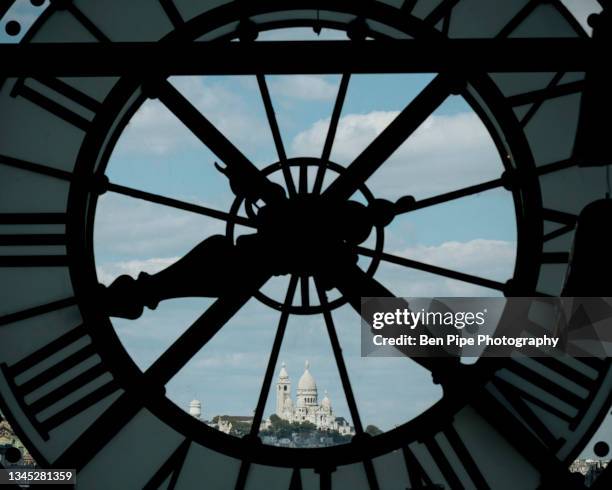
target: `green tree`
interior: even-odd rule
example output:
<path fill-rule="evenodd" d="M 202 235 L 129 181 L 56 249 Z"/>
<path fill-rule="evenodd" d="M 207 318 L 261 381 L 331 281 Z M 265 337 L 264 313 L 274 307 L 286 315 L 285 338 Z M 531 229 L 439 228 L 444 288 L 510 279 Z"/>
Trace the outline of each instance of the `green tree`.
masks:
<path fill-rule="evenodd" d="M 232 426 L 230 433 L 235 436 L 240 437 L 247 435 L 250 431 L 251 423 L 243 421 L 231 420 Z"/>
<path fill-rule="evenodd" d="M 364 431 L 372 436 L 375 436 L 383 433 L 383 431 L 376 426 L 374 425 L 368 425 Z"/>

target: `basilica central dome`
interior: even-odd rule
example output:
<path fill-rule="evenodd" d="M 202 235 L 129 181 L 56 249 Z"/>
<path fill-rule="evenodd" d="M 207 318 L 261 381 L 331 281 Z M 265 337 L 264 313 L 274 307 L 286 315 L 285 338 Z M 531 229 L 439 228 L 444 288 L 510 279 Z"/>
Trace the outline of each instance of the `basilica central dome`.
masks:
<path fill-rule="evenodd" d="M 276 414 L 279 418 L 294 423 L 308 422 L 315 425 L 318 430 L 336 431 L 343 435 L 355 435 L 354 428 L 342 417 L 335 417 L 331 403 L 326 390 L 324 399 L 319 404 L 317 386 L 314 378 L 309 369 L 311 365 L 306 360 L 304 372 L 298 381 L 295 404 L 292 398 L 291 391 L 291 383 L 285 364 L 282 363 L 276 386 Z"/>
<path fill-rule="evenodd" d="M 314 378 L 311 374 L 309 370 L 309 363 L 310 362 L 306 361 L 305 366 L 305 370 L 298 382 L 298 390 L 313 391 L 317 390 L 316 383 Z"/>

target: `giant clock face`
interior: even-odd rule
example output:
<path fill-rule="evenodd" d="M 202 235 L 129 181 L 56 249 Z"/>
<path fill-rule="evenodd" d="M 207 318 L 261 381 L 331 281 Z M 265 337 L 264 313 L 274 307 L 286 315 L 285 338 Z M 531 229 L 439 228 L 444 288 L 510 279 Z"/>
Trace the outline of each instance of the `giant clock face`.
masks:
<path fill-rule="evenodd" d="M 329 151 L 320 158 L 280 158 L 260 172 L 168 82 L 109 77 L 4 79 L 0 90 L 0 255 L 0 402 L 3 411 L 42 467 L 77 467 L 82 488 L 192 488 L 196 484 L 212 488 L 401 488 L 438 483 L 451 488 L 534 488 L 558 474 L 586 444 L 609 408 L 612 373 L 607 358 L 513 358 L 501 363 L 476 363 L 463 395 L 443 383 L 445 398 L 412 421 L 373 439 L 364 434 L 350 391 L 350 373 L 345 370 L 331 315 L 336 306 L 382 290 L 375 274 L 380 261 L 402 261 L 386 253 L 382 237 L 361 254 L 372 259 L 364 268 L 350 269 L 353 281 L 346 281 L 331 300 L 320 285 L 317 304 L 292 303 L 301 276 L 321 281 L 313 257 L 271 271 L 261 267 L 256 255 L 233 291 L 223 291 L 216 302 L 143 373 L 130 358 L 115 335 L 96 275 L 93 242 L 97 200 L 102 192 L 137 193 L 107 181 L 104 175 L 112 149 L 132 116 L 149 96 L 158 98 L 233 171 L 242 175 L 244 193 L 289 168 L 320 168 L 323 161 L 335 180 L 320 194 L 285 184 L 287 198 L 278 199 L 271 190 L 264 199 L 272 216 L 294 213 L 344 214 L 343 203 L 358 191 L 366 203 L 375 200 L 366 180 L 432 111 L 455 91 L 466 99 L 488 130 L 506 167 L 497 180 L 425 201 L 408 202 L 405 212 L 503 186 L 512 194 L 516 213 L 517 243 L 515 271 L 505 283 L 438 268 L 435 273 L 495 289 L 507 295 L 560 294 L 577 215 L 585 205 L 603 195 L 604 185 L 597 170 L 578 168 L 571 159 L 584 73 L 481 74 L 470 76 L 463 84 L 439 74 L 350 166 L 343 167 L 328 161 Z M 292 315 L 324 315 L 358 434 L 350 444 L 330 448 L 288 449 L 261 445 L 254 436 L 239 440 L 220 433 L 190 417 L 165 397 L 165 386 L 186 363 L 253 296 L 280 313 L 280 331 Z M 325 2 L 325 10 L 316 10 L 317 2 L 198 2 L 180 1 L 122 2 L 52 2 L 22 42 L 77 42 L 161 41 L 173 38 L 228 41 L 245 37 L 244 26 L 262 31 L 295 26 L 320 26 L 349 31 L 359 24 L 370 38 L 423 37 L 574 37 L 584 35 L 560 2 L 507 1 L 502 6 L 483 1 Z M 227 221 L 226 235 L 235 242 L 235 224 L 248 224 L 257 209 L 239 198 L 220 218 Z M 284 297 L 275 299 L 257 290 L 272 274 L 290 276 Z M 273 236 L 283 221 L 270 219 L 265 231 Z M 137 197 L 159 201 L 161 197 L 141 192 Z M 374 235 L 384 237 L 384 225 L 378 224 Z M 427 267 L 416 262 L 404 261 L 408 267 Z M 322 250 L 336 244 L 315 242 Z M 190 209 L 210 215 L 209 208 Z"/>

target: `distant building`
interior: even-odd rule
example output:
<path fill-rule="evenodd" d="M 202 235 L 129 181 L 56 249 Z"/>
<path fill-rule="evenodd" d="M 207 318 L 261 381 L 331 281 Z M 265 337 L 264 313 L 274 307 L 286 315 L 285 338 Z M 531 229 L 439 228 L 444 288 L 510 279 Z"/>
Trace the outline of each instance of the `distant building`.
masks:
<path fill-rule="evenodd" d="M 195 418 L 200 419 L 202 415 L 202 406 L 200 401 L 195 399 L 190 402 L 189 407 L 189 414 Z"/>
<path fill-rule="evenodd" d="M 217 422 L 217 426 L 216 428 L 220 431 L 229 434 L 233 426 L 230 420 L 224 419 L 221 417 L 219 417 Z"/>
<path fill-rule="evenodd" d="M 291 422 L 309 422 L 315 425 L 317 429 L 325 431 L 335 431 L 342 435 L 351 436 L 355 434 L 354 429 L 344 417 L 335 417 L 327 391 L 319 404 L 317 386 L 314 378 L 309 370 L 309 361 L 305 362 L 305 370 L 298 382 L 296 402 L 292 401 L 291 382 L 284 363 L 282 365 L 276 385 L 276 414 L 282 419 Z M 203 419 L 201 401 L 193 399 L 189 404 L 188 413 L 195 418 L 203 420 L 207 425 L 227 434 L 239 434 L 250 428 L 254 416 L 224 415 L 214 416 L 209 422 Z M 270 419 L 263 419 L 258 430 L 263 431 L 269 430 L 272 425 Z M 276 441 L 282 445 L 290 444 L 286 441 Z M 326 444 L 328 441 L 319 441 Z"/>
<path fill-rule="evenodd" d="M 206 424 L 218 430 L 227 434 L 233 433 L 242 434 L 249 432 L 253 421 L 253 416 L 228 415 L 216 416 Z"/>
<path fill-rule="evenodd" d="M 584 477 L 584 483 L 588 488 L 595 482 L 597 478 L 609 464 L 610 460 L 580 459 L 576 459 L 570 466 L 570 472 L 575 473 L 581 473 Z"/>
<path fill-rule="evenodd" d="M 9 423 L 0 417 L 0 464 L 5 467 L 11 467 L 34 466 L 35 462 L 28 451 L 17 437 Z M 5 456 L 6 451 L 11 448 L 15 448 L 19 450 L 21 454 L 21 460 L 16 462 L 8 461 Z"/>
<path fill-rule="evenodd" d="M 323 399 L 319 403 L 317 386 L 314 378 L 309 370 L 309 361 L 305 362 L 305 370 L 298 382 L 296 393 L 296 403 L 293 402 L 291 390 L 291 382 L 284 362 L 282 365 L 276 385 L 276 415 L 290 422 L 309 422 L 313 424 L 320 430 L 331 430 L 336 431 L 343 435 L 354 435 L 354 430 L 345 419 L 334 415 L 331 403 L 326 391 Z"/>

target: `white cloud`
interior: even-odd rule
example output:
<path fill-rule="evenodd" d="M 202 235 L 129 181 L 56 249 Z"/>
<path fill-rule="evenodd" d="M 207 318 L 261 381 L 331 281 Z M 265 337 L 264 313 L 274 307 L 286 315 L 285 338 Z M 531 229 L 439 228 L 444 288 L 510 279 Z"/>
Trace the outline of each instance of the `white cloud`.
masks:
<path fill-rule="evenodd" d="M 418 245 L 390 253 L 421 262 L 502 282 L 511 278 L 515 261 L 515 243 L 501 240 L 476 239 L 465 242 L 451 241 L 433 246 Z M 487 296 L 497 293 L 489 289 L 440 276 L 397 266 L 382 266 L 378 278 L 398 296 Z"/>
<path fill-rule="evenodd" d="M 416 130 L 368 181 L 368 185 L 381 197 L 396 198 L 409 193 L 417 197 L 423 197 L 500 177 L 502 166 L 498 153 L 485 127 L 475 114 L 466 112 L 453 115 L 432 115 Z M 366 114 L 349 114 L 341 118 L 332 152 L 332 160 L 342 164 L 350 163 L 371 142 L 380 134 L 400 112 L 394 111 L 374 111 Z M 293 152 L 307 154 L 310 148 L 322 148 L 330 119 L 316 121 L 309 129 L 297 134 L 292 143 Z"/>
<path fill-rule="evenodd" d="M 94 236 L 96 259 L 103 262 L 109 257 L 125 261 L 144 258 L 181 256 L 210 235 L 224 233 L 225 222 L 180 210 L 112 194 L 101 196 L 98 203 Z"/>
<path fill-rule="evenodd" d="M 476 239 L 467 242 L 449 241 L 436 246 L 421 246 L 411 247 L 399 252 L 400 255 L 422 262 L 433 264 L 448 268 L 458 267 L 466 271 L 488 271 L 487 277 L 498 277 L 507 271 L 508 265 L 512 266 L 515 258 L 515 243 L 500 240 Z"/>
<path fill-rule="evenodd" d="M 261 148 L 264 143 L 272 142 L 267 123 L 263 115 L 263 105 L 258 112 L 254 110 L 250 100 L 235 91 L 230 90 L 221 82 L 214 82 L 202 77 L 174 77 L 170 81 L 185 97 L 233 143 L 246 153 Z M 202 143 L 158 100 L 147 100 L 133 116 L 117 144 L 117 152 L 123 152 L 150 155 L 166 155 L 179 149 L 201 147 Z"/>
<path fill-rule="evenodd" d="M 240 371 L 249 371 L 255 368 L 265 368 L 267 364 L 266 356 L 259 352 L 227 352 L 229 353 L 209 354 L 193 361 L 193 367 L 197 369 L 203 368 L 216 369 L 220 368 L 225 369 L 236 369 Z"/>
<path fill-rule="evenodd" d="M 345 31 L 337 30 L 324 27 L 318 35 L 312 28 L 303 27 L 292 27 L 290 28 L 286 28 L 270 30 L 259 33 L 258 41 L 305 41 L 328 40 L 346 40 L 348 39 Z"/>
<path fill-rule="evenodd" d="M 145 272 L 152 274 L 159 272 L 178 260 L 181 257 L 171 257 L 163 258 L 153 258 L 142 260 L 132 260 L 126 261 L 108 262 L 100 264 L 96 268 L 99 282 L 109 286 L 115 278 L 121 275 L 126 274 L 136 278 L 140 272 Z"/>
<path fill-rule="evenodd" d="M 280 76 L 271 78 L 270 85 L 270 90 L 273 95 L 306 100 L 329 100 L 334 98 L 337 92 L 337 88 L 336 84 L 330 82 L 326 77 L 314 75 L 295 75 L 293 76 Z"/>

